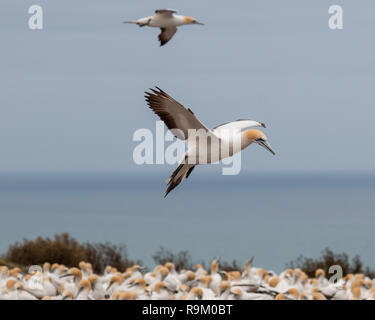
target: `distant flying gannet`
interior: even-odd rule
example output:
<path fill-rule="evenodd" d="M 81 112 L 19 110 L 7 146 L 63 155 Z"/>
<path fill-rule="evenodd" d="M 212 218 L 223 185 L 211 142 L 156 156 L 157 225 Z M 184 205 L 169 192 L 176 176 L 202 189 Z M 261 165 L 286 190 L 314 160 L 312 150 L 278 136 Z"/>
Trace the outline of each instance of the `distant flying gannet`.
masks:
<path fill-rule="evenodd" d="M 167 188 L 165 197 L 186 178 L 188 178 L 195 166 L 201 164 L 215 163 L 234 154 L 239 152 L 251 144 L 255 143 L 265 148 L 275 155 L 274 151 L 271 147 L 264 133 L 260 130 L 252 129 L 241 131 L 246 128 L 255 127 L 265 127 L 266 124 L 251 120 L 242 119 L 220 125 L 210 130 L 205 125 L 201 123 L 190 109 L 186 108 L 159 88 L 157 86 L 156 89 L 149 89 L 153 92 L 145 92 L 145 98 L 150 108 L 156 113 L 169 129 L 177 138 L 187 141 L 188 145 L 188 149 L 178 167 L 172 174 L 167 182 Z M 202 132 L 206 139 L 206 144 L 201 143 Z"/>
<path fill-rule="evenodd" d="M 180 26 L 190 24 L 198 24 L 203 25 L 203 23 L 199 22 L 194 18 L 186 16 L 177 15 L 177 10 L 169 9 L 159 9 L 155 11 L 155 15 L 147 17 L 132 21 L 125 21 L 124 23 L 136 24 L 141 27 L 146 26 L 160 28 L 161 32 L 158 37 L 160 42 L 160 46 L 162 46 L 168 42 L 174 35 L 177 31 L 177 27 Z"/>

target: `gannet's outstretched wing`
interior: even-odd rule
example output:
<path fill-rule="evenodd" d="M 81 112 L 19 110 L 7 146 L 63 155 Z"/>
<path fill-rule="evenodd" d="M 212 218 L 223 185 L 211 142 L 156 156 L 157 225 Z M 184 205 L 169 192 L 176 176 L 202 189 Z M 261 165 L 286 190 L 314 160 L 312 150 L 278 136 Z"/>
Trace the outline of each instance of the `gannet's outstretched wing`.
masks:
<path fill-rule="evenodd" d="M 158 38 L 160 42 L 160 46 L 162 46 L 168 42 L 174 35 L 177 31 L 177 28 L 173 26 L 165 28 L 159 28 L 161 29 L 161 33 L 158 36 Z"/>
<path fill-rule="evenodd" d="M 159 9 L 155 10 L 155 13 L 158 14 L 168 15 L 172 16 L 173 14 L 178 12 L 177 10 L 173 9 Z"/>
<path fill-rule="evenodd" d="M 186 140 L 188 137 L 188 129 L 205 130 L 208 134 L 212 134 L 212 136 L 215 136 L 205 125 L 201 123 L 190 109 L 186 108 L 163 91 L 160 88 L 156 87 L 157 90 L 153 89 L 149 89 L 153 92 L 145 92 L 145 97 L 147 102 L 149 106 L 160 118 L 176 137 L 182 140 Z"/>

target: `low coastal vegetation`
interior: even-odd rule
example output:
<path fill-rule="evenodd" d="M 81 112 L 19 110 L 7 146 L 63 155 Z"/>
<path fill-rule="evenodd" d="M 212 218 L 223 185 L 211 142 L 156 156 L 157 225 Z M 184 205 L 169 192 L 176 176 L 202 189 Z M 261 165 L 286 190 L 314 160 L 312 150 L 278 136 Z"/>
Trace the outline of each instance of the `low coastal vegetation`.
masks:
<path fill-rule="evenodd" d="M 322 269 L 328 272 L 330 267 L 336 265 L 341 267 L 344 275 L 349 274 L 363 274 L 371 278 L 375 278 L 375 270 L 371 270 L 368 266 L 365 267 L 362 262 L 359 255 L 356 255 L 350 260 L 348 255 L 345 253 L 334 253 L 330 248 L 326 248 L 321 252 L 321 256 L 317 258 L 309 258 L 302 255 L 295 260 L 290 262 L 285 266 L 288 268 L 293 268 L 291 269 L 299 268 L 305 272 L 309 277 L 313 277 L 317 269 Z"/>
<path fill-rule="evenodd" d="M 80 261 L 90 261 L 95 272 L 101 273 L 107 265 L 123 270 L 135 264 L 142 264 L 139 260 L 134 261 L 129 259 L 125 244 L 113 244 L 109 242 L 99 243 L 81 243 L 68 233 L 61 234 L 56 234 L 53 238 L 45 237 L 38 237 L 34 240 L 25 239 L 21 242 L 10 245 L 6 253 L 0 258 L 5 261 L 4 265 L 14 264 L 20 267 L 34 265 L 43 265 L 44 262 L 51 261 L 71 267 L 78 265 Z M 2 264 L 0 259 L 0 265 Z"/>
<path fill-rule="evenodd" d="M 99 243 L 91 243 L 87 242 L 81 243 L 68 233 L 56 234 L 53 238 L 45 237 L 38 237 L 34 240 L 25 239 L 21 242 L 10 245 L 6 253 L 0 256 L 0 265 L 24 268 L 31 265 L 42 265 L 46 262 L 52 262 L 71 267 L 78 265 L 80 261 L 88 261 L 92 264 L 93 270 L 97 273 L 102 273 L 107 265 L 111 265 L 119 270 L 124 270 L 129 267 L 136 264 L 142 265 L 142 261 L 129 258 L 125 244 L 114 244 L 109 242 Z M 375 278 L 375 271 L 364 265 L 359 256 L 357 255 L 350 260 L 346 253 L 336 253 L 326 247 L 322 252 L 320 257 L 314 258 L 309 258 L 304 256 L 300 256 L 296 259 L 286 264 L 286 268 L 294 269 L 298 268 L 305 272 L 309 277 L 313 277 L 317 269 L 322 269 L 328 274 L 330 266 L 337 265 L 341 266 L 344 275 L 349 274 L 363 274 L 371 278 Z M 179 271 L 185 269 L 190 270 L 198 263 L 206 268 L 209 264 L 207 261 L 195 261 L 189 252 L 185 250 L 177 252 L 161 247 L 152 255 L 155 264 L 162 265 L 168 262 L 174 263 L 176 270 Z M 242 269 L 241 265 L 235 259 L 231 262 L 223 261 L 220 262 L 220 269 L 228 272 Z"/>

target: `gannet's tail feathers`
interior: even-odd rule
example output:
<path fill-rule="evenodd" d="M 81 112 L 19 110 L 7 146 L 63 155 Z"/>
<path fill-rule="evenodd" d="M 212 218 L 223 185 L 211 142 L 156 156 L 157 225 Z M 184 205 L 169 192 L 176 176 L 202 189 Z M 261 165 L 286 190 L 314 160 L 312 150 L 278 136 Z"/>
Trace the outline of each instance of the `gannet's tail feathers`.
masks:
<path fill-rule="evenodd" d="M 167 188 L 164 198 L 186 178 L 190 175 L 195 166 L 196 165 L 188 164 L 180 164 L 167 181 Z"/>
<path fill-rule="evenodd" d="M 134 20 L 132 21 L 125 21 L 122 23 L 129 24 L 138 24 L 138 21 Z"/>

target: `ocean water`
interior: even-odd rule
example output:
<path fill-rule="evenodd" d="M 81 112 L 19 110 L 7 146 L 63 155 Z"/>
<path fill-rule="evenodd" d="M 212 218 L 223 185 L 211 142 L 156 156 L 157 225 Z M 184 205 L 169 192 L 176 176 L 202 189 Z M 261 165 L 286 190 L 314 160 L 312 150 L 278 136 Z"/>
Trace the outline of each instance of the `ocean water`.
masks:
<path fill-rule="evenodd" d="M 198 170 L 164 200 L 165 174 L 34 174 L 0 174 L 0 253 L 5 252 L 9 245 L 24 238 L 32 239 L 38 236 L 52 236 L 56 233 L 68 232 L 81 241 L 107 241 L 126 244 L 130 258 L 141 259 L 147 266 L 153 266 L 152 254 L 162 246 L 175 251 L 188 249 L 195 261 L 207 260 L 220 255 L 223 260 L 230 261 L 234 259 L 241 263 L 251 256 L 255 256 L 255 265 L 281 272 L 285 268 L 285 264 L 301 255 L 316 257 L 326 246 L 338 252 L 345 252 L 352 256 L 358 253 L 366 264 L 375 267 L 374 245 L 375 241 L 375 174 L 262 174 L 246 173 L 236 176 L 223 176 L 203 175 Z"/>

